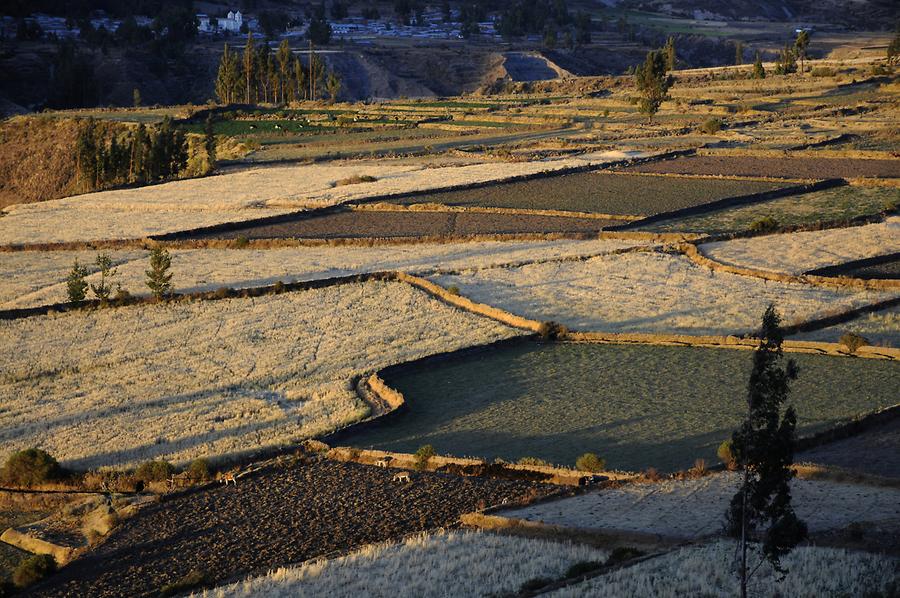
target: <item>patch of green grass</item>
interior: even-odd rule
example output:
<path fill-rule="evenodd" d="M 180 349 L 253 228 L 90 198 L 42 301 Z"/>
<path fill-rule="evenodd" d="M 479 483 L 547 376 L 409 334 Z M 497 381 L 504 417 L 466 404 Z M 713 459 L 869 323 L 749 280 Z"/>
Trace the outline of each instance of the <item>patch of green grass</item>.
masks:
<path fill-rule="evenodd" d="M 555 344 L 525 344 L 438 363 L 427 363 L 401 373 L 384 372 L 386 382 L 404 394 L 409 408 L 388 426 L 361 431 L 347 441 L 353 446 L 412 452 L 425 443 L 432 445 L 438 453 L 516 460 L 526 456 L 569 465 L 586 450 L 603 456 L 609 469 L 643 470 L 652 466 L 662 471 L 690 468 L 698 457 L 716 463 L 716 449 L 740 421 L 745 408 L 745 392 L 753 358 L 750 351 L 674 347 L 559 343 Z M 827 428 L 847 419 L 895 403 L 895 389 L 900 387 L 900 368 L 887 361 L 792 354 L 801 371 L 790 398 L 798 413 L 799 425 L 803 434 Z"/>
<path fill-rule="evenodd" d="M 821 222 L 848 220 L 855 217 L 877 214 L 884 210 L 887 202 L 892 198 L 896 199 L 898 193 L 896 189 L 884 187 L 868 187 L 844 186 L 811 193 L 790 196 L 743 206 L 712 211 L 701 214 L 655 222 L 636 229 L 657 232 L 691 232 L 713 234 L 750 230 L 753 224 L 765 218 L 773 218 L 781 227 L 811 225 Z"/>

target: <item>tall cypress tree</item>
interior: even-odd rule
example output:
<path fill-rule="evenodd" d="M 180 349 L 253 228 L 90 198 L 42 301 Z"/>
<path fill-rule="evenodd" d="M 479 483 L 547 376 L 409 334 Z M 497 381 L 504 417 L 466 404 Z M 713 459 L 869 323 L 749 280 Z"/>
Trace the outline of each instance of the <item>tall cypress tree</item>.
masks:
<path fill-rule="evenodd" d="M 251 88 L 255 80 L 255 62 L 256 58 L 254 46 L 253 36 L 252 32 L 248 32 L 247 40 L 244 51 L 243 61 L 243 65 L 245 84 L 245 95 L 244 100 L 246 104 L 252 103 Z"/>
<path fill-rule="evenodd" d="M 638 67 L 635 76 L 635 82 L 640 94 L 639 109 L 641 113 L 647 114 L 651 124 L 653 116 L 659 109 L 662 102 L 668 98 L 668 91 L 674 81 L 671 75 L 667 75 L 666 63 L 667 59 L 664 50 L 653 50 L 648 53 L 644 63 Z"/>
<path fill-rule="evenodd" d="M 791 467 L 796 446 L 796 412 L 789 405 L 782 416 L 781 410 L 789 395 L 789 383 L 797 377 L 797 369 L 792 359 L 783 364 L 783 334 L 780 327 L 780 317 L 771 304 L 763 316 L 760 343 L 753 355 L 753 366 L 748 385 L 746 419 L 732 437 L 732 454 L 743 471 L 741 487 L 732 499 L 726 518 L 730 534 L 740 539 L 740 558 L 739 569 L 742 597 L 747 598 L 747 582 L 758 567 L 748 567 L 749 541 L 762 541 L 760 564 L 764 558 L 781 574 L 787 573 L 779 561 L 807 536 L 807 526 L 796 515 L 791 505 L 790 480 L 795 476 Z"/>
<path fill-rule="evenodd" d="M 229 104 L 233 102 L 234 98 L 234 82 L 233 84 L 234 74 L 232 71 L 234 62 L 228 45 L 226 42 L 220 61 L 215 84 L 215 92 L 220 102 L 224 104 Z"/>
<path fill-rule="evenodd" d="M 288 40 L 284 39 L 280 44 L 277 52 L 278 70 L 278 87 L 280 94 L 280 98 L 276 96 L 276 103 L 280 99 L 281 103 L 285 103 L 293 99 L 287 91 L 291 86 L 287 84 L 290 78 L 291 61 L 292 55 Z"/>

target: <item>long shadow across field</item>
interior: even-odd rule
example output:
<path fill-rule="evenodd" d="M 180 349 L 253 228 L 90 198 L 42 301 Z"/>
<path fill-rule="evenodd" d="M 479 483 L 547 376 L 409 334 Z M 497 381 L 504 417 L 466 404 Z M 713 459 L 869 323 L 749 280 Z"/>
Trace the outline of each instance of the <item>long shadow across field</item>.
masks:
<path fill-rule="evenodd" d="M 570 466 L 583 452 L 595 452 L 606 459 L 608 468 L 639 470 L 651 467 L 666 471 L 690 467 L 698 457 L 715 463 L 717 446 L 740 421 L 751 362 L 750 351 L 637 345 L 549 344 L 528 343 L 446 360 L 427 359 L 408 366 L 389 368 L 382 374 L 386 382 L 403 393 L 408 403 L 405 410 L 377 426 L 364 428 L 341 439 L 342 444 L 410 452 L 425 444 L 432 444 L 438 452 L 510 460 L 531 456 Z M 794 385 L 792 397 L 803 433 L 811 433 L 896 402 L 893 389 L 900 387 L 900 368 L 886 361 L 792 354 L 800 368 L 800 378 Z"/>

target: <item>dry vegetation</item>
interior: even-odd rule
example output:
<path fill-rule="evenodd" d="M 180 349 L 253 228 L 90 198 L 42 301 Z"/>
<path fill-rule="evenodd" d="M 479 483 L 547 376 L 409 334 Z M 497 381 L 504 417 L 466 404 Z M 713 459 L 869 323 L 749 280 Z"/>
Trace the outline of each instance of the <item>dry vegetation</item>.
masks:
<path fill-rule="evenodd" d="M 515 592 L 523 583 L 539 578 L 552 579 L 562 577 L 571 566 L 579 563 L 604 561 L 609 553 L 582 545 L 566 544 L 479 532 L 440 532 L 427 535 L 417 535 L 399 543 L 369 545 L 345 557 L 311 562 L 296 568 L 279 569 L 265 576 L 219 588 L 209 594 L 211 598 L 239 598 L 263 595 L 275 597 L 330 596 L 337 598 L 350 598 L 358 596 L 412 598 L 434 594 L 439 587 L 442 594 L 463 598 Z"/>
<path fill-rule="evenodd" d="M 459 311 L 399 283 L 364 283 L 258 298 L 123 307 L 0 322 L 3 337 L 19 349 L 0 358 L 0 395 L 11 397 L 0 416 L 0 453 L 35 445 L 45 449 L 65 464 L 77 468 L 136 463 L 156 456 L 182 461 L 201 456 L 239 455 L 323 433 L 363 418 L 369 411 L 351 388 L 354 376 L 401 361 L 514 335 L 511 328 Z"/>
<path fill-rule="evenodd" d="M 478 242 L 419 244 L 365 247 L 302 247 L 271 249 L 207 249 L 171 250 L 174 291 L 181 293 L 215 290 L 222 287 L 244 288 L 270 285 L 280 281 L 288 283 L 391 270 L 411 272 L 427 272 L 439 269 L 481 268 L 517 262 L 526 262 L 606 253 L 640 245 L 639 241 L 606 239 L 506 242 Z M 75 259 L 91 269 L 97 254 L 92 251 L 30 251 L 4 254 L 0 264 L 0 276 L 5 281 L 0 291 L 0 308 L 32 307 L 67 301 L 65 279 Z M 145 285 L 148 254 L 138 251 L 108 251 L 117 268 L 117 282 L 133 295 L 145 295 L 150 292 Z M 87 276 L 88 283 L 97 283 L 98 274 Z"/>
<path fill-rule="evenodd" d="M 715 260 L 728 264 L 762 270 L 794 274 L 864 258 L 900 252 L 900 216 L 891 216 L 885 222 L 855 227 L 791 233 L 740 239 L 700 245 L 701 252 Z"/>
<path fill-rule="evenodd" d="M 739 594 L 738 580 L 733 571 L 735 547 L 733 542 L 721 541 L 678 549 L 659 557 L 590 580 L 550 594 L 553 598 L 572 598 L 588 595 L 599 598 L 654 596 L 661 598 L 675 598 L 689 595 L 716 598 L 728 598 Z M 753 596 L 840 596 L 889 595 L 898 574 L 897 559 L 886 556 L 813 546 L 798 547 L 783 560 L 783 566 L 791 572 L 784 579 L 766 563 L 752 579 L 749 590 Z"/>
<path fill-rule="evenodd" d="M 657 332 L 691 334 L 734 334 L 752 332 L 758 324 L 758 316 L 770 302 L 775 302 L 789 324 L 805 321 L 891 297 L 890 293 L 835 290 L 800 284 L 769 281 L 714 271 L 698 266 L 682 255 L 653 252 L 633 252 L 570 262 L 552 262 L 505 269 L 494 269 L 433 277 L 442 287 L 457 286 L 465 296 L 540 321 L 556 321 L 575 329 L 614 332 Z M 763 248 L 768 237 L 752 238 Z M 777 257 L 796 259 L 795 255 L 771 253 Z M 816 247 L 808 243 L 810 252 Z"/>

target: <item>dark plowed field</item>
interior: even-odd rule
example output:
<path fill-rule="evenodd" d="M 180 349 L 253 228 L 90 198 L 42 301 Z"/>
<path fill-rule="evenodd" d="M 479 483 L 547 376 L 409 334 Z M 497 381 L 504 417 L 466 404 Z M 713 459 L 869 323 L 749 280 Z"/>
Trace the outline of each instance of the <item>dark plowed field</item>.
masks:
<path fill-rule="evenodd" d="M 631 172 L 706 175 L 771 177 L 779 178 L 812 179 L 875 177 L 885 178 L 900 177 L 900 160 L 876 159 L 812 158 L 728 156 L 701 155 L 669 160 L 644 163 L 624 169 Z"/>
<path fill-rule="evenodd" d="M 238 480 L 238 484 L 180 496 L 150 507 L 129 521 L 89 555 L 67 567 L 36 590 L 36 595 L 81 597 L 156 596 L 161 587 L 177 580 L 194 569 L 202 570 L 213 583 L 275 567 L 402 536 L 414 532 L 453 524 L 461 514 L 476 509 L 480 501 L 490 505 L 527 496 L 541 496 L 554 491 L 550 486 L 522 482 L 465 477 L 431 473 L 411 473 L 411 484 L 392 483 L 394 470 L 323 460 L 307 465 L 273 465 Z"/>
<path fill-rule="evenodd" d="M 603 227 L 621 223 L 621 221 L 536 215 L 454 212 L 426 212 L 350 210 L 267 225 L 251 226 L 231 231 L 199 235 L 194 238 L 217 238 L 234 239 L 242 237 L 249 239 L 280 238 L 310 238 L 319 239 L 464 236 L 498 234 L 537 233 L 591 233 L 600 231 Z"/>
<path fill-rule="evenodd" d="M 770 182 L 708 179 L 689 179 L 653 176 L 639 176 L 599 172 L 583 172 L 493 185 L 467 190 L 428 193 L 389 201 L 401 204 L 433 203 L 454 206 L 554 210 L 622 215 L 652 215 L 688 207 L 692 207 L 727 198 L 775 190 L 785 185 Z"/>

